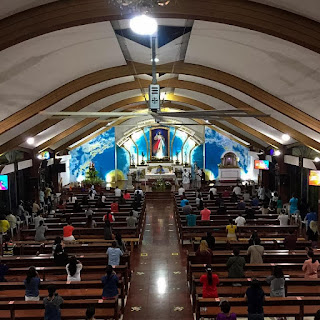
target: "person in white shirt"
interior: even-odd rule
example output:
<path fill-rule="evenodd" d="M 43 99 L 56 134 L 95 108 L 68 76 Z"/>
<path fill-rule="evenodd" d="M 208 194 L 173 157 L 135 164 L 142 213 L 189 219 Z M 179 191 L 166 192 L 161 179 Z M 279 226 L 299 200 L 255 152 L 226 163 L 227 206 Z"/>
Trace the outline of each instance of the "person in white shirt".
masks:
<path fill-rule="evenodd" d="M 75 197 L 72 193 L 71 196 L 69 198 L 69 203 L 75 203 L 77 199 L 77 197 Z"/>
<path fill-rule="evenodd" d="M 248 201 L 250 201 L 250 193 L 249 195 L 248 191 L 245 191 L 243 195 L 243 200 L 247 202 Z"/>
<path fill-rule="evenodd" d="M 67 281 L 81 281 L 80 273 L 82 269 L 82 265 L 80 261 L 77 260 L 75 256 L 71 256 L 69 264 L 66 265 L 67 277 Z"/>
<path fill-rule="evenodd" d="M 246 222 L 246 219 L 239 213 L 238 217 L 235 219 L 235 222 L 237 226 L 244 226 Z"/>
<path fill-rule="evenodd" d="M 139 186 L 137 190 L 135 190 L 134 194 L 138 194 L 138 192 L 141 196 L 142 198 L 144 194 L 140 187 Z"/>
<path fill-rule="evenodd" d="M 106 197 L 103 193 L 102 191 L 100 194 L 100 195 L 102 203 L 105 203 L 106 201 Z"/>
<path fill-rule="evenodd" d="M 44 221 L 44 219 L 42 213 L 39 213 L 34 219 L 35 229 L 37 229 L 39 227 L 40 221 Z"/>
<path fill-rule="evenodd" d="M 185 190 L 182 185 L 181 185 L 179 189 L 178 190 L 178 195 L 181 196 L 182 196 L 185 191 Z"/>
<path fill-rule="evenodd" d="M 240 186 L 236 185 L 238 186 L 236 186 L 233 188 L 233 192 L 237 195 L 241 195 L 241 191 L 242 193 Z"/>
<path fill-rule="evenodd" d="M 121 195 L 121 190 L 117 185 L 114 191 L 115 195 L 115 197 L 120 197 Z"/>
<path fill-rule="evenodd" d="M 213 195 L 217 195 L 217 190 L 214 186 L 209 189 L 209 194 L 211 191 Z"/>
<path fill-rule="evenodd" d="M 284 214 L 286 213 L 282 211 L 278 217 L 278 219 L 280 222 L 280 226 L 287 226 L 288 224 L 289 219 L 288 215 Z"/>

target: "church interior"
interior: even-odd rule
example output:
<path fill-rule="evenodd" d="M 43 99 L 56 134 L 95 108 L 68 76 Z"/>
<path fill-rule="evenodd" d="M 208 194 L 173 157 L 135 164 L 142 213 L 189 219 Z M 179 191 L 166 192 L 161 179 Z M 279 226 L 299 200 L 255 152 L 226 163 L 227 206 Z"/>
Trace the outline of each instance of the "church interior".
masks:
<path fill-rule="evenodd" d="M 18 320 L 103 319 L 125 320 L 148 319 L 207 320 L 320 319 L 320 305 L 318 271 L 320 267 L 318 220 L 320 209 L 320 0 L 0 0 L 0 319 Z"/>

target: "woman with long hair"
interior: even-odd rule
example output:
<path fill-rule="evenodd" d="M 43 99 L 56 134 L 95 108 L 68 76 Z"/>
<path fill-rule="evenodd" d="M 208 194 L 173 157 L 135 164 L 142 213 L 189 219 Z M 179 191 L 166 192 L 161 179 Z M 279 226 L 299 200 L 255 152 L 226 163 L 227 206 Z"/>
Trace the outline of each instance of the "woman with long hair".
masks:
<path fill-rule="evenodd" d="M 201 276 L 200 279 L 200 283 L 204 284 L 203 285 L 203 298 L 218 298 L 218 295 L 217 286 L 219 283 L 219 279 L 217 275 L 212 273 L 212 268 L 210 264 L 206 264 L 206 274 Z"/>
<path fill-rule="evenodd" d="M 68 260 L 68 256 L 64 251 L 62 244 L 61 243 L 56 245 L 53 253 L 54 259 L 55 264 L 58 266 L 66 266 Z"/>
<path fill-rule="evenodd" d="M 308 240 L 311 241 L 312 241 L 312 247 L 315 248 L 317 247 L 318 237 L 319 232 L 318 231 L 317 221 L 311 221 L 308 228 L 307 232 Z"/>
<path fill-rule="evenodd" d="M 75 256 L 71 256 L 70 260 L 66 267 L 67 275 L 67 281 L 81 281 L 80 273 L 82 269 L 82 265 L 80 261 L 77 260 Z"/>
<path fill-rule="evenodd" d="M 39 291 L 40 279 L 35 267 L 31 266 L 28 271 L 26 279 L 24 280 L 25 290 L 25 301 L 38 301 L 40 300 L 39 295 Z"/>
<path fill-rule="evenodd" d="M 270 297 L 285 297 L 285 280 L 283 272 L 281 267 L 279 266 L 275 266 L 273 270 L 273 275 L 268 277 L 267 277 L 266 281 L 270 284 Z"/>
<path fill-rule="evenodd" d="M 90 215 L 87 217 L 87 221 L 85 226 L 88 228 L 95 228 L 97 225 L 95 220 L 93 220 L 92 215 Z"/>
<path fill-rule="evenodd" d="M 307 279 L 317 279 L 318 277 L 319 262 L 316 258 L 313 251 L 311 250 L 310 249 L 307 253 L 308 260 L 307 258 L 304 263 L 302 269 L 304 272 L 304 277 Z"/>
<path fill-rule="evenodd" d="M 197 251 L 196 252 L 196 256 L 198 257 L 202 257 L 201 261 L 202 263 L 206 263 L 210 264 L 212 261 L 213 254 L 212 250 L 208 247 L 208 244 L 206 240 L 201 240 L 200 245 Z"/>
<path fill-rule="evenodd" d="M 118 285 L 119 279 L 114 271 L 112 266 L 108 265 L 106 268 L 106 274 L 101 279 L 103 287 L 102 298 L 103 299 L 105 300 L 110 299 L 117 298 L 118 294 Z"/>
<path fill-rule="evenodd" d="M 117 247 L 120 248 L 121 251 L 124 252 L 126 251 L 126 247 L 125 243 L 122 239 L 122 238 L 121 234 L 117 232 L 115 236 L 115 239 Z"/>
<path fill-rule="evenodd" d="M 229 223 L 226 227 L 227 237 L 228 240 L 237 240 L 236 231 L 237 230 L 237 226 L 234 224 L 232 219 L 229 219 Z"/>
<path fill-rule="evenodd" d="M 49 285 L 48 288 L 48 296 L 44 298 L 43 302 L 44 304 L 45 310 L 45 314 L 44 319 L 47 320 L 61 320 L 61 312 L 60 308 L 63 303 L 63 298 L 56 293 L 56 287 L 53 285 Z"/>

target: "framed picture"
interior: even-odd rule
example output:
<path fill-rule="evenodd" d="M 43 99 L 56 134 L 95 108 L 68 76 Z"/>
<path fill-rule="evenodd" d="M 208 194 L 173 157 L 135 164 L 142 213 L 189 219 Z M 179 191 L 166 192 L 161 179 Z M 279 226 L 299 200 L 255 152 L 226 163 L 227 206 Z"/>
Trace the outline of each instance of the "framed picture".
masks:
<path fill-rule="evenodd" d="M 169 129 L 161 127 L 156 127 L 158 128 L 151 128 L 150 131 L 150 150 L 150 160 L 169 160 L 170 151 L 169 148 Z"/>

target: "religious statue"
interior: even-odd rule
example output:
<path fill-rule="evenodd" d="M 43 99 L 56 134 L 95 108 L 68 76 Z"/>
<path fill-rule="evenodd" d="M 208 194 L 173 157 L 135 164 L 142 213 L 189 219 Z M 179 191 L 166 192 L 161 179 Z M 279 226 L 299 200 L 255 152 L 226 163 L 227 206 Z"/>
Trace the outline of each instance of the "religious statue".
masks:
<path fill-rule="evenodd" d="M 145 155 L 143 151 L 142 150 L 141 156 L 142 158 L 141 165 L 144 165 L 145 164 L 144 157 Z"/>
<path fill-rule="evenodd" d="M 134 155 L 131 155 L 131 166 L 133 166 L 134 168 L 135 164 L 134 159 Z"/>
<path fill-rule="evenodd" d="M 176 163 L 178 166 L 179 162 L 180 164 L 178 156 L 179 154 L 180 153 L 176 152 Z"/>
<path fill-rule="evenodd" d="M 154 145 L 153 148 L 153 154 L 156 158 L 161 159 L 165 157 L 167 152 L 166 151 L 165 140 L 163 136 L 159 130 L 158 133 L 154 136 L 154 140 L 157 141 Z"/>
<path fill-rule="evenodd" d="M 159 166 L 156 170 L 156 174 L 161 174 L 165 173 L 165 172 L 162 166 L 160 164 Z"/>

